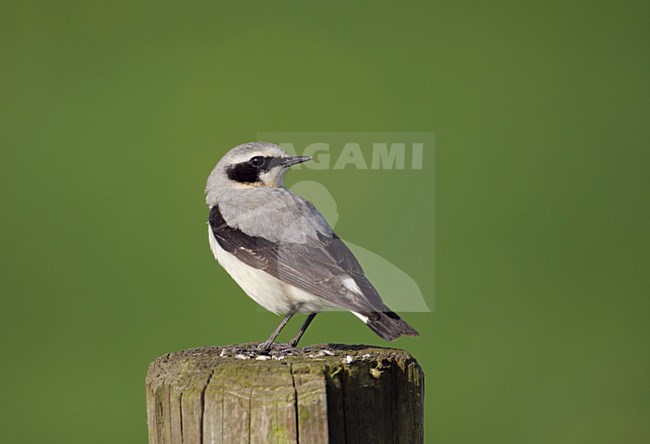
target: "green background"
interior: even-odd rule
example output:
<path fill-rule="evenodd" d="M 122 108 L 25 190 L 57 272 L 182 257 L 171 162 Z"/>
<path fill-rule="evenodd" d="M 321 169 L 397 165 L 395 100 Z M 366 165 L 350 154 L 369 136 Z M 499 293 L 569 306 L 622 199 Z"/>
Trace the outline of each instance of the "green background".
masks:
<path fill-rule="evenodd" d="M 426 434 L 428 443 L 648 443 L 650 431 L 650 307 L 648 270 L 649 128 L 649 7 L 647 2 L 328 2 L 319 6 L 302 2 L 200 2 L 4 1 L 0 16 L 1 240 L 0 375 L 0 441 L 10 443 L 145 443 L 144 379 L 148 363 L 163 353 L 188 347 L 262 340 L 279 319 L 258 309 L 215 263 L 208 249 L 202 188 L 209 172 L 227 148 L 255 138 L 258 131 L 433 131 L 436 135 L 436 158 L 426 152 L 423 171 L 292 171 L 286 182 L 313 179 L 325 183 L 337 200 L 340 216 L 337 231 L 344 238 L 389 258 L 417 280 L 435 312 L 404 314 L 423 335 L 394 343 L 414 353 L 426 373 Z M 383 343 L 347 313 L 317 317 L 304 342 Z"/>

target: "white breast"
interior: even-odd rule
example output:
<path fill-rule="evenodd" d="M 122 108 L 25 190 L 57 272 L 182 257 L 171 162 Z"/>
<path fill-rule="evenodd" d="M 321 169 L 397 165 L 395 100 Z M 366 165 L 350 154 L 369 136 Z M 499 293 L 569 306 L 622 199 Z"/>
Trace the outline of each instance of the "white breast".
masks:
<path fill-rule="evenodd" d="M 295 305 L 300 304 L 299 312 L 310 313 L 328 310 L 341 309 L 320 297 L 308 293 L 292 285 L 286 283 L 263 271 L 250 266 L 241 261 L 232 254 L 221 248 L 214 236 L 210 227 L 208 227 L 210 247 L 219 264 L 225 269 L 250 298 L 266 309 L 277 314 L 285 314 Z"/>

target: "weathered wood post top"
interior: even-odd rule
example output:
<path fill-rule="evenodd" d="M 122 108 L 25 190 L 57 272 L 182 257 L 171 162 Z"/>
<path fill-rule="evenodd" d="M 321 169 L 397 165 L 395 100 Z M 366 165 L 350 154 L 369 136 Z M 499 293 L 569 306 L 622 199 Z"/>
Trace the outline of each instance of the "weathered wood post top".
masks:
<path fill-rule="evenodd" d="M 225 347 L 203 347 L 164 355 L 150 364 L 146 384 L 149 444 L 176 443 L 361 443 L 375 444 L 388 443 L 423 443 L 423 414 L 424 376 L 416 360 L 403 350 L 362 346 L 334 345 L 317 345 L 297 350 L 273 351 L 267 355 L 261 354 L 251 344 Z"/>

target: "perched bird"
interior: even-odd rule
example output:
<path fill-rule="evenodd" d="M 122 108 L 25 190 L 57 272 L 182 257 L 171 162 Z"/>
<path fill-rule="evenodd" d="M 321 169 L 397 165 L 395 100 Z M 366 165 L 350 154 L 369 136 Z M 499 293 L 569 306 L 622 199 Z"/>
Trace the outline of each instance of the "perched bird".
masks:
<path fill-rule="evenodd" d="M 417 336 L 417 332 L 384 304 L 377 291 L 365 276 L 362 268 L 352 253 L 333 231 L 319 211 L 309 202 L 283 187 L 283 177 L 290 166 L 310 160 L 307 156 L 289 157 L 278 145 L 262 142 L 251 142 L 237 146 L 224 155 L 208 177 L 206 188 L 206 202 L 210 209 L 209 220 L 209 243 L 215 258 L 249 296 L 264 308 L 276 314 L 285 314 L 284 318 L 268 339 L 259 346 L 261 350 L 269 350 L 282 329 L 297 311 L 309 315 L 293 340 L 286 345 L 294 348 L 317 313 L 330 310 L 347 310 L 359 318 L 383 339 L 391 341 L 402 335 Z"/>

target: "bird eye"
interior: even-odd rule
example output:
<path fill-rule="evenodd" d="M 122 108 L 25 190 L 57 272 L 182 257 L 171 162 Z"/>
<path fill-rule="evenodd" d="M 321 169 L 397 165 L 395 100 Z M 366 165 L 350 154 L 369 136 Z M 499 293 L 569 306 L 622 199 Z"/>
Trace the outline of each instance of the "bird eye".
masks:
<path fill-rule="evenodd" d="M 264 157 L 260 156 L 256 156 L 250 159 L 250 164 L 258 168 L 262 166 L 265 162 L 265 161 Z"/>

